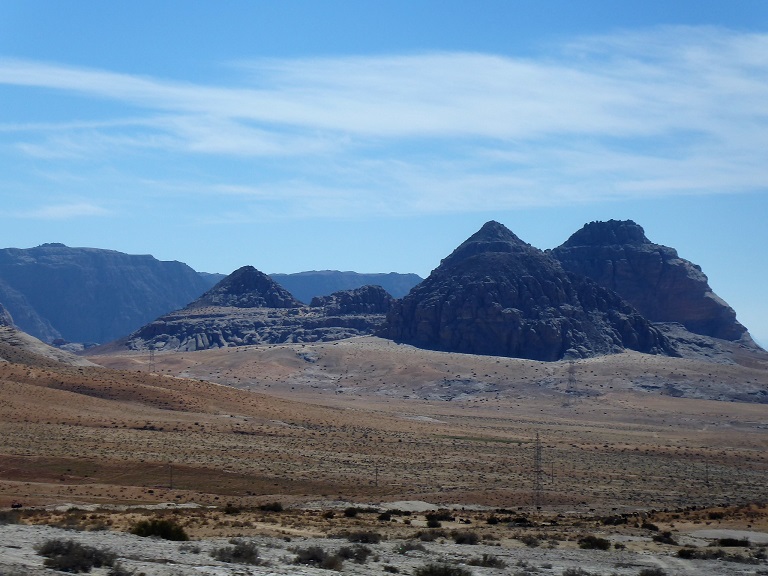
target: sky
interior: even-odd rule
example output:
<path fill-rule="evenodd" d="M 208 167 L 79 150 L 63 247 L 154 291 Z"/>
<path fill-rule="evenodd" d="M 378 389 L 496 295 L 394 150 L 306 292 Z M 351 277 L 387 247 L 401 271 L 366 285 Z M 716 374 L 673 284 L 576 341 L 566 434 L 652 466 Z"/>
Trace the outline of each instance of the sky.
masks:
<path fill-rule="evenodd" d="M 0 5 L 0 195 L 3 217 L 0 247 L 28 248 L 47 242 L 103 248 L 185 262 L 199 271 L 228 273 L 247 263 L 267 273 L 327 269 L 428 274 L 457 246 L 490 219 L 503 223 L 522 239 L 542 249 L 557 247 L 588 221 L 629 218 L 643 226 L 650 241 L 676 248 L 681 256 L 701 266 L 714 290 L 737 310 L 738 318 L 761 344 L 768 345 L 768 258 L 768 32 L 768 2 L 705 0 L 363 0 L 185 1 L 1 0 Z"/>

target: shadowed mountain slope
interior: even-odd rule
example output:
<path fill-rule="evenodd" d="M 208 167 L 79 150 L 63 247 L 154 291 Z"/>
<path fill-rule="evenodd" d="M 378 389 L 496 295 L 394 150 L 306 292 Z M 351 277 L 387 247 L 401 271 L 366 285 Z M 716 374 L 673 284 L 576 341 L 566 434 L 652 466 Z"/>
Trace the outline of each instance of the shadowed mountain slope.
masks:
<path fill-rule="evenodd" d="M 562 245 L 552 250 L 551 254 L 560 262 L 564 269 L 590 278 L 602 286 L 615 292 L 637 309 L 643 316 L 654 322 L 678 322 L 692 333 L 733 341 L 743 339 L 751 344 L 747 329 L 736 320 L 736 312 L 711 290 L 708 279 L 699 266 L 679 257 L 673 248 L 653 243 L 646 238 L 643 228 L 631 220 L 623 221 L 610 220 L 606 222 L 591 222 L 575 233 Z"/>
<path fill-rule="evenodd" d="M 585 357 L 618 352 L 628 349 L 649 353 L 675 355 L 674 349 L 664 335 L 614 293 L 583 277 L 567 273 L 554 258 L 522 241 L 504 226 L 492 221 L 463 243 L 432 272 L 429 277 L 394 305 L 387 318 L 387 324 L 381 334 L 389 338 L 423 347 L 449 351 L 548 360 Z"/>
<path fill-rule="evenodd" d="M 61 244 L 45 244 L 35 248 L 25 249 L 8 248 L 0 250 L 0 299 L 10 312 L 19 328 L 47 342 L 59 338 L 75 342 L 107 342 L 130 332 L 159 315 L 183 306 L 211 287 L 211 282 L 183 263 L 160 261 L 148 255 L 130 255 L 114 251 L 90 248 L 71 248 Z"/>

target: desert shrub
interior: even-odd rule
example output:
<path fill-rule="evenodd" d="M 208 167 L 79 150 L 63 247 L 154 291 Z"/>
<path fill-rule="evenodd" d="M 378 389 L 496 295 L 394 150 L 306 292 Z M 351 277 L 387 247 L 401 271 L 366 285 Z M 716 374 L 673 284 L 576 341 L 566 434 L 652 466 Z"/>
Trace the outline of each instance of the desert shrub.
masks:
<path fill-rule="evenodd" d="M 499 524 L 500 520 L 499 519 L 496 515 L 492 514 L 486 519 L 486 523 L 490 525 L 495 525 Z"/>
<path fill-rule="evenodd" d="M 504 568 L 507 564 L 501 559 L 491 554 L 484 554 L 480 557 L 470 558 L 466 563 L 472 566 L 476 566 L 494 568 Z"/>
<path fill-rule="evenodd" d="M 417 551 L 426 552 L 424 545 L 418 542 L 405 542 L 397 547 L 396 550 L 399 554 L 405 554 L 410 551 Z"/>
<path fill-rule="evenodd" d="M 610 549 L 611 544 L 609 540 L 592 535 L 588 535 L 578 540 L 579 547 L 583 549 L 589 549 L 606 550 Z"/>
<path fill-rule="evenodd" d="M 340 556 L 328 554 L 325 550 L 318 546 L 313 546 L 306 548 L 295 549 L 296 557 L 293 563 L 318 567 L 320 568 L 340 571 L 343 564 L 343 560 Z"/>
<path fill-rule="evenodd" d="M 748 539 L 726 538 L 721 538 L 716 541 L 716 543 L 713 543 L 712 546 L 731 547 L 750 547 L 750 542 Z"/>
<path fill-rule="evenodd" d="M 618 515 L 610 516 L 601 519 L 602 525 L 614 526 L 623 525 L 629 523 L 626 517 Z"/>
<path fill-rule="evenodd" d="M 382 538 L 380 534 L 376 532 L 368 531 L 357 531 L 355 532 L 351 532 L 345 535 L 348 541 L 353 543 L 372 544 L 378 544 Z"/>
<path fill-rule="evenodd" d="M 284 509 L 283 505 L 279 502 L 275 501 L 277 502 L 268 503 L 257 506 L 259 510 L 269 512 L 282 512 Z M 331 511 L 331 518 L 333 513 Z"/>
<path fill-rule="evenodd" d="M 436 519 L 432 518 L 428 518 L 426 522 L 426 526 L 429 528 L 440 528 L 442 525 L 440 521 Z"/>
<path fill-rule="evenodd" d="M 222 562 L 258 565 L 262 564 L 262 560 L 260 559 L 258 550 L 255 543 L 242 540 L 233 540 L 231 546 L 214 549 L 211 553 L 212 557 Z"/>
<path fill-rule="evenodd" d="M 55 539 L 46 541 L 37 548 L 38 554 L 45 557 L 44 565 L 49 568 L 64 572 L 77 573 L 88 572 L 95 567 L 112 566 L 116 557 L 113 553 L 101 550 L 70 540 Z"/>
<path fill-rule="evenodd" d="M 413 573 L 414 576 L 472 576 L 472 572 L 467 569 L 457 566 L 445 563 L 430 563 L 423 566 L 416 568 Z"/>
<path fill-rule="evenodd" d="M 658 532 L 659 530 L 658 526 L 652 523 L 648 522 L 643 522 L 641 526 L 641 528 L 652 531 Z"/>
<path fill-rule="evenodd" d="M 699 559 L 710 560 L 723 558 L 725 555 L 724 551 L 720 549 L 712 549 L 704 550 L 693 548 L 682 548 L 677 552 L 678 557 L 685 559 Z"/>
<path fill-rule="evenodd" d="M 666 573 L 663 569 L 654 567 L 655 568 L 645 568 L 640 571 L 638 576 L 666 576 Z"/>
<path fill-rule="evenodd" d="M 341 547 L 337 553 L 339 557 L 345 560 L 351 560 L 358 564 L 365 564 L 369 555 L 372 553 L 372 550 L 366 546 L 358 544 L 358 545 L 351 547 L 349 546 Z"/>
<path fill-rule="evenodd" d="M 530 534 L 525 534 L 517 538 L 522 542 L 528 547 L 538 547 L 541 543 L 540 539 L 534 535 Z"/>
<path fill-rule="evenodd" d="M 563 576 L 593 576 L 593 574 L 581 568 L 568 568 L 563 571 Z"/>
<path fill-rule="evenodd" d="M 426 518 L 428 522 L 431 518 L 438 521 L 455 521 L 455 517 L 449 511 L 443 510 L 440 510 L 426 514 L 425 518 Z"/>
<path fill-rule="evenodd" d="M 677 543 L 672 536 L 671 532 L 666 531 L 653 536 L 653 541 L 664 544 L 677 545 Z"/>
<path fill-rule="evenodd" d="M 720 520 L 724 518 L 726 513 L 722 512 L 710 512 L 707 517 L 711 520 Z"/>
<path fill-rule="evenodd" d="M 330 510 L 326 510 L 322 515 L 323 518 L 325 519 L 329 519 L 334 518 L 335 514 L 334 511 Z"/>
<path fill-rule="evenodd" d="M 381 568 L 383 568 L 384 572 L 390 573 L 394 573 L 396 574 L 400 572 L 398 568 L 396 566 L 390 565 L 385 565 Z"/>
<path fill-rule="evenodd" d="M 344 510 L 343 514 L 345 517 L 352 518 L 356 517 L 360 511 L 357 507 L 348 507 Z"/>
<path fill-rule="evenodd" d="M 392 515 L 390 512 L 386 511 L 381 513 L 380 513 L 377 518 L 380 521 L 391 521 Z"/>
<path fill-rule="evenodd" d="M 469 545 L 474 545 L 478 544 L 479 540 L 478 534 L 474 532 L 455 531 L 451 534 L 453 539 L 456 544 Z"/>
<path fill-rule="evenodd" d="M 19 510 L 4 510 L 0 512 L 0 525 L 9 524 L 19 524 L 21 514 Z"/>
<path fill-rule="evenodd" d="M 188 544 L 183 544 L 179 546 L 179 551 L 183 553 L 188 553 L 199 554 L 201 551 L 200 545 L 192 544 L 186 543 Z"/>
<path fill-rule="evenodd" d="M 153 536 L 172 541 L 188 541 L 189 538 L 184 529 L 178 523 L 171 519 L 157 518 L 159 519 L 143 520 L 138 522 L 131 528 L 130 533 L 144 537 L 149 537 Z"/>
<path fill-rule="evenodd" d="M 420 531 L 416 533 L 415 537 L 422 541 L 429 542 L 434 542 L 437 538 L 446 536 L 444 530 L 430 530 L 426 531 Z"/>
<path fill-rule="evenodd" d="M 240 513 L 241 509 L 230 502 L 227 502 L 223 510 L 224 513 L 229 515 L 238 514 Z"/>
<path fill-rule="evenodd" d="M 108 572 L 106 576 L 136 576 L 136 570 L 131 570 L 125 567 L 119 562 L 115 562 Z"/>

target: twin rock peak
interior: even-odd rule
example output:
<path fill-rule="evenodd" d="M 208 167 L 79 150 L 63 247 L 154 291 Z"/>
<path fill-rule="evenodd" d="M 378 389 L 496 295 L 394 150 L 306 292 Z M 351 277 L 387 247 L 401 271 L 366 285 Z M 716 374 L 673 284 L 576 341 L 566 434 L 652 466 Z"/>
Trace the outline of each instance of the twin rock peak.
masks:
<path fill-rule="evenodd" d="M 652 354 L 680 355 L 668 327 L 670 323 L 687 332 L 754 346 L 745 328 L 736 321 L 734 310 L 713 293 L 699 267 L 679 257 L 674 249 L 649 242 L 642 228 L 633 221 L 589 222 L 559 247 L 545 252 L 525 243 L 503 225 L 492 220 L 460 245 L 425 279 L 400 300 L 382 300 L 382 295 L 365 292 L 329 297 L 331 302 L 355 301 L 357 306 L 372 306 L 364 300 L 377 297 L 379 320 L 368 326 L 380 336 L 424 348 L 474 354 L 493 355 L 551 361 L 567 358 L 582 358 L 631 350 Z M 205 307 L 300 309 L 303 305 L 265 274 L 247 265 L 233 273 L 184 309 L 190 312 Z M 301 328 L 294 330 L 272 330 L 274 341 L 292 342 L 334 339 L 334 333 L 324 335 Z M 221 345 L 234 345 L 209 334 L 204 340 Z M 292 315 L 295 327 L 301 327 L 296 315 Z M 312 303 L 320 307 L 328 305 L 329 301 Z M 143 329 L 132 335 L 134 343 Z M 354 306 L 348 312 L 361 313 Z M 152 333 L 158 334 L 157 320 Z M 339 317 L 338 306 L 332 310 Z"/>

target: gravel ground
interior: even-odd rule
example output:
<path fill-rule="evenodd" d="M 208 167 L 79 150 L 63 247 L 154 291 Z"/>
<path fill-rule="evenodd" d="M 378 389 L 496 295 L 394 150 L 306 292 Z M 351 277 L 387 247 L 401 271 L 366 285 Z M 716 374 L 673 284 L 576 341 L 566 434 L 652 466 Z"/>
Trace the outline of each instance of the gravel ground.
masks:
<path fill-rule="evenodd" d="M 140 537 L 124 533 L 103 531 L 81 532 L 46 526 L 9 524 L 0 526 L 0 576 L 17 576 L 58 573 L 43 567 L 43 557 L 37 554 L 35 547 L 50 539 L 72 540 L 116 553 L 123 568 L 137 576 L 234 575 L 327 575 L 335 572 L 318 568 L 294 565 L 295 549 L 319 546 L 332 553 L 344 546 L 356 546 L 340 539 L 294 538 L 290 540 L 268 537 L 248 538 L 257 545 L 264 566 L 225 563 L 212 559 L 210 552 L 217 548 L 230 545 L 226 539 L 200 540 L 183 543 Z M 495 546 L 486 544 L 458 545 L 451 542 L 423 542 L 424 551 L 415 550 L 402 554 L 396 549 L 406 541 L 392 540 L 368 545 L 372 552 L 365 564 L 357 564 L 350 560 L 344 561 L 341 573 L 351 575 L 385 574 L 389 573 L 412 574 L 419 567 L 432 562 L 444 561 L 467 568 L 473 575 L 562 575 L 570 569 L 573 574 L 601 576 L 639 576 L 643 570 L 654 569 L 662 571 L 648 574 L 713 576 L 717 575 L 730 576 L 768 574 L 768 565 L 749 565 L 719 561 L 685 560 L 674 557 L 619 550 L 603 551 Z M 467 562 L 486 554 L 492 555 L 506 562 L 506 568 L 467 566 Z M 92 574 L 108 574 L 108 568 L 93 569 Z"/>

